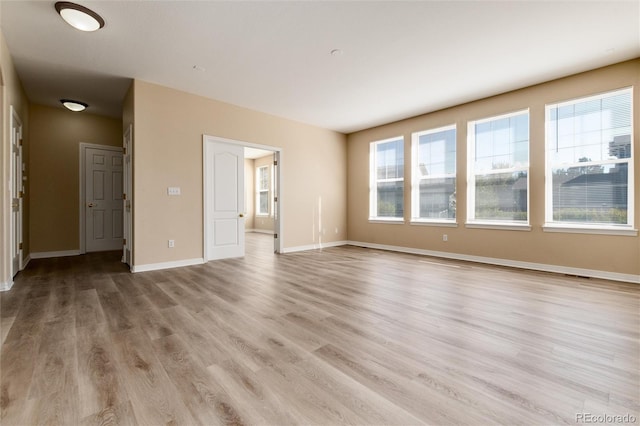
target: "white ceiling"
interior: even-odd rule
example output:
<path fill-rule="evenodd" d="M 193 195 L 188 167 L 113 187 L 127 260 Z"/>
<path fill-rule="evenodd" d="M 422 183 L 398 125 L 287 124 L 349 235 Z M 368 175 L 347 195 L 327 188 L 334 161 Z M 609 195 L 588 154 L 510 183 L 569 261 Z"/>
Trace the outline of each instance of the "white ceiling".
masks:
<path fill-rule="evenodd" d="M 93 113 L 120 117 L 122 100 L 132 77 L 279 116 L 347 133 L 633 58 L 640 57 L 640 0 L 624 1 L 305 1 L 78 1 L 103 16 L 107 26 L 94 33 L 83 33 L 68 26 L 55 12 L 54 1 L 0 1 L 0 25 L 30 101 L 55 106 L 62 97 L 88 102 Z M 342 49 L 343 55 L 332 56 L 332 49 Z"/>

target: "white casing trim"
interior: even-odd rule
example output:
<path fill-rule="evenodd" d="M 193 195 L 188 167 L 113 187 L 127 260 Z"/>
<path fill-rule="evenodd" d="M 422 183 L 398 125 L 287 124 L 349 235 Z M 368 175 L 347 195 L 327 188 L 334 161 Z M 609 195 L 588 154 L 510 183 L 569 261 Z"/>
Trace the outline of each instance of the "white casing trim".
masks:
<path fill-rule="evenodd" d="M 8 291 L 12 288 L 13 284 L 13 280 L 10 280 L 10 281 L 2 283 L 0 283 L 0 292 Z"/>
<path fill-rule="evenodd" d="M 38 252 L 34 252 L 30 253 L 30 259 L 34 259 L 53 258 L 59 257 L 76 256 L 81 254 L 80 250 L 68 250 L 64 251 L 60 251 Z"/>
<path fill-rule="evenodd" d="M 337 241 L 335 242 L 331 242 L 314 244 L 302 246 L 290 247 L 284 249 L 283 253 L 291 253 L 303 251 L 313 250 L 326 248 L 333 247 L 342 246 L 350 243 L 346 241 Z"/>
<path fill-rule="evenodd" d="M 151 264 L 135 265 L 131 266 L 131 272 L 134 273 L 152 271 L 166 269 L 197 265 L 204 264 L 205 262 L 203 258 L 194 258 L 192 259 L 187 259 L 175 261 L 156 263 Z"/>
<path fill-rule="evenodd" d="M 640 284 L 640 275 L 626 274 L 597 270 L 586 269 L 555 265 L 519 261 L 504 259 L 461 254 L 405 247 L 388 245 L 354 241 L 348 241 L 347 245 L 413 254 L 430 256 L 450 259 L 468 261 L 524 269 L 580 276 L 626 282 Z"/>

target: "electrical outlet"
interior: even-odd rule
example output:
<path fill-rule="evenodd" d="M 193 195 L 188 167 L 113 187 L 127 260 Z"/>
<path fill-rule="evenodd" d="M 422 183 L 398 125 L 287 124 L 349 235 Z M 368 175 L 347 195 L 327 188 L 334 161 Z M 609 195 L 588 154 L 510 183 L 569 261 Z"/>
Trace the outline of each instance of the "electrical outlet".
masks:
<path fill-rule="evenodd" d="M 168 240 L 168 247 L 170 248 L 174 248 L 175 244 L 175 240 Z"/>
<path fill-rule="evenodd" d="M 448 237 L 447 234 L 443 234 L 442 239 L 442 241 L 446 242 L 448 241 Z"/>
<path fill-rule="evenodd" d="M 174 196 L 181 195 L 181 191 L 180 187 L 168 187 L 167 190 L 167 194 L 170 195 Z"/>

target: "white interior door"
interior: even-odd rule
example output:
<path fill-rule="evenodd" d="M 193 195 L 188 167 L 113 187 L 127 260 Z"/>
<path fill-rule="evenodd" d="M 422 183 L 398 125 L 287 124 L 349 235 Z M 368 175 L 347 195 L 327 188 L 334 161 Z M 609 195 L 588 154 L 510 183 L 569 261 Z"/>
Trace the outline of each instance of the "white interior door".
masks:
<path fill-rule="evenodd" d="M 122 261 L 130 266 L 132 265 L 132 208 L 132 157 L 131 153 L 132 149 L 132 126 L 130 125 L 123 135 L 123 184 L 124 190 L 123 201 L 123 235 L 124 239 L 123 246 L 123 256 Z"/>
<path fill-rule="evenodd" d="M 123 159 L 122 152 L 106 149 L 92 148 L 86 147 L 85 152 L 85 244 L 86 252 L 114 250 L 122 249 L 123 235 Z"/>
<path fill-rule="evenodd" d="M 12 276 L 14 276 L 20 271 L 22 262 L 22 219 L 23 197 L 24 190 L 22 176 L 22 126 L 20 120 L 12 106 L 11 111 L 11 199 L 12 203 L 11 216 L 11 248 L 12 270 Z"/>
<path fill-rule="evenodd" d="M 280 225 L 280 151 L 275 151 L 273 155 L 274 160 L 273 179 L 274 179 L 273 186 L 273 194 L 274 200 L 273 207 L 274 229 L 274 253 L 280 253 L 280 240 L 281 236 Z"/>
<path fill-rule="evenodd" d="M 205 201 L 206 205 L 205 222 L 206 243 L 205 250 L 206 261 L 210 260 L 244 256 L 245 229 L 244 208 L 244 146 L 209 139 L 205 141 Z"/>

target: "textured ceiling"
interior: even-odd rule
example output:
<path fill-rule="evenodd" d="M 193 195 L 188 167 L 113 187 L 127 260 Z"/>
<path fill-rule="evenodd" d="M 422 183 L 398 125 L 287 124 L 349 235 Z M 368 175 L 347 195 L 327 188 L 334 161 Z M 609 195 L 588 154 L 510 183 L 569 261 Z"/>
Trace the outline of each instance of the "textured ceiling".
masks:
<path fill-rule="evenodd" d="M 120 117 L 122 100 L 132 78 L 139 79 L 302 122 L 347 133 L 553 79 L 640 56 L 640 1 L 415 1 L 411 2 L 315 1 L 283 2 L 259 1 L 80 1 L 101 15 L 107 23 L 102 30 L 86 34 L 69 27 L 55 12 L 53 1 L 0 1 L 0 26 L 30 101 L 55 106 L 60 98 L 75 98 L 88 102 L 93 113 Z M 331 55 L 332 49 L 341 49 L 342 55 Z"/>

